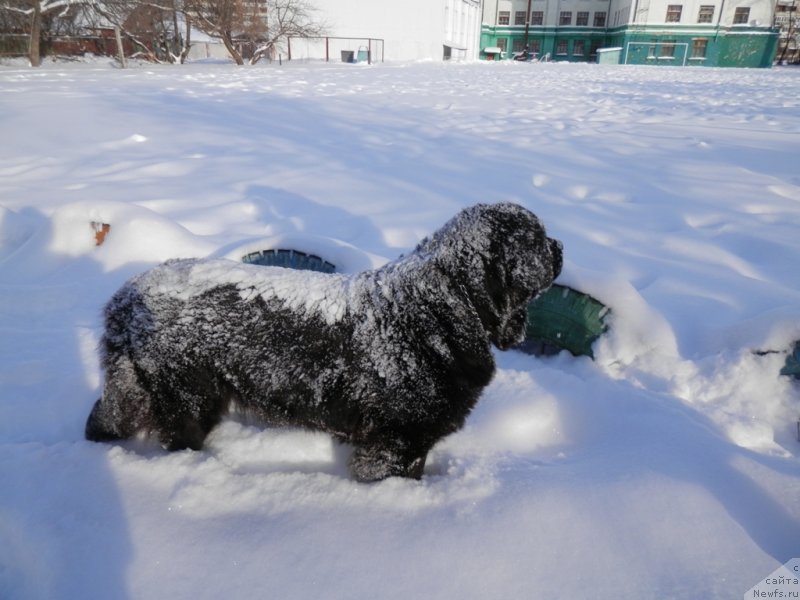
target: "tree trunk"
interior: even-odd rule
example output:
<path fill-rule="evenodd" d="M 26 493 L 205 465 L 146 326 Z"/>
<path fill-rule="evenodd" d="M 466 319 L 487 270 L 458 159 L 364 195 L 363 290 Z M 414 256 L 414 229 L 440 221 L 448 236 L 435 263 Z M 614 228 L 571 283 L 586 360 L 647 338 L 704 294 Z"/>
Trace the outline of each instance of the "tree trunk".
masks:
<path fill-rule="evenodd" d="M 119 26 L 115 26 L 114 28 L 116 44 L 117 46 L 118 58 L 121 68 L 125 68 L 127 67 L 121 35 L 120 28 Z"/>
<path fill-rule="evenodd" d="M 190 18 L 188 14 L 184 14 L 186 29 L 185 33 L 185 37 L 183 38 L 182 45 L 179 57 L 179 63 L 184 64 L 188 56 L 191 49 L 191 42 L 190 38 L 191 28 L 191 23 Z M 176 22 L 177 24 L 177 17 Z"/>
<path fill-rule="evenodd" d="M 232 40 L 232 36 L 230 32 L 224 32 L 221 37 L 224 44 L 227 50 L 236 63 L 236 64 L 241 66 L 245 64 L 241 54 L 235 47 Z"/>
<path fill-rule="evenodd" d="M 41 64 L 40 47 L 41 25 L 41 7 L 40 0 L 33 0 L 33 10 L 31 24 L 31 29 L 29 49 L 29 59 L 32 67 L 39 67 Z"/>

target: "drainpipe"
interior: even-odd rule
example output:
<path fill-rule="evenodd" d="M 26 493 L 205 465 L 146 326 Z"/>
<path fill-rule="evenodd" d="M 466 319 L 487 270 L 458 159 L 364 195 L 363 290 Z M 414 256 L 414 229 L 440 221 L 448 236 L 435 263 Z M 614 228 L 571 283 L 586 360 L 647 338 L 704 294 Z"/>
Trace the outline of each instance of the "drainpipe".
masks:
<path fill-rule="evenodd" d="M 635 0 L 633 11 L 630 21 L 630 26 L 631 24 L 630 30 L 634 40 L 636 40 L 636 29 L 635 29 L 638 13 L 639 0 Z M 627 62 L 627 50 L 628 46 L 626 43 L 626 64 Z M 649 14 L 649 5 L 648 7 L 648 16 Z M 630 40 L 630 38 L 627 39 Z"/>
<path fill-rule="evenodd" d="M 479 5 L 477 19 L 477 33 L 476 50 L 474 54 L 474 59 L 480 59 L 481 47 L 482 36 L 483 30 L 483 18 L 484 4 L 485 0 L 480 0 Z"/>
<path fill-rule="evenodd" d="M 494 38 L 496 43 L 498 40 L 498 30 L 500 26 L 499 21 L 499 0 L 494 0 L 495 4 L 494 33 Z M 500 54 L 494 56 L 498 56 L 501 61 L 503 57 L 501 52 Z"/>
<path fill-rule="evenodd" d="M 719 32 L 721 23 L 721 19 L 724 11 L 725 1 L 726 0 L 722 0 L 719 14 L 714 37 L 716 42 Z"/>
<path fill-rule="evenodd" d="M 526 18 L 524 48 L 527 53 L 529 46 L 529 32 L 531 12 L 532 5 L 531 7 L 532 0 L 528 0 L 527 5 L 527 13 Z"/>
<path fill-rule="evenodd" d="M 555 23 L 554 31 L 552 41 L 552 49 L 551 60 L 556 56 L 557 46 L 557 41 L 561 32 L 560 17 L 561 9 L 561 0 L 556 0 Z"/>

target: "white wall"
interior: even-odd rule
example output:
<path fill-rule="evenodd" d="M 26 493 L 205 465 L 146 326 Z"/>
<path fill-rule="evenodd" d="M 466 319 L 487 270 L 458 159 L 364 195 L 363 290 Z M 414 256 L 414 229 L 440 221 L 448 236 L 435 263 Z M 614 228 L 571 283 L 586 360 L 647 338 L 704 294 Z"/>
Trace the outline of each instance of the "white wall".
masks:
<path fill-rule="evenodd" d="M 761 26 L 769 26 L 772 22 L 773 1 L 769 0 L 717 0 L 639 0 L 636 20 L 636 24 L 663 24 L 666 20 L 667 5 L 678 4 L 682 5 L 680 25 L 690 25 L 697 24 L 699 10 L 701 5 L 711 5 L 715 6 L 712 24 L 716 25 L 719 20 L 720 26 L 731 26 L 737 7 L 749 7 L 751 11 L 747 25 L 754 21 L 758 21 Z M 612 5 L 619 7 L 623 4 L 629 4 L 633 0 L 612 0 Z"/>
<path fill-rule="evenodd" d="M 606 12 L 607 23 L 611 15 L 609 11 L 609 0 L 531 0 L 531 12 L 538 11 L 543 12 L 544 25 L 553 26 L 559 24 L 559 16 L 562 11 L 572 11 L 572 23 L 575 27 L 577 12 L 589 12 L 589 26 L 592 26 L 595 12 Z M 519 11 L 526 12 L 528 0 L 487 0 L 484 5 L 483 22 L 492 25 L 496 24 L 496 18 L 499 11 L 510 11 L 510 25 L 515 26 L 515 13 Z M 625 0 L 629 3 L 633 0 Z"/>
<path fill-rule="evenodd" d="M 609 27 L 619 26 L 632 22 L 639 24 L 663 24 L 666 20 L 667 5 L 672 4 L 679 4 L 683 5 L 680 25 L 696 25 L 700 5 L 715 5 L 713 22 L 716 26 L 722 9 L 720 25 L 731 26 L 736 7 L 750 7 L 749 22 L 757 21 L 761 26 L 767 26 L 772 23 L 773 0 L 637 0 L 558 0 L 531 0 L 531 11 L 544 11 L 545 24 L 553 25 L 557 24 L 560 11 L 573 11 L 573 25 L 577 11 L 589 11 L 591 20 L 595 11 L 607 11 L 607 22 Z M 495 26 L 497 11 L 510 11 L 510 25 L 514 25 L 514 12 L 527 10 L 527 0 L 484 0 L 483 22 Z M 633 15 L 635 5 L 637 16 Z"/>
<path fill-rule="evenodd" d="M 477 59 L 479 54 L 479 45 L 481 18 L 481 8 L 479 0 L 444 0 L 444 43 L 453 48 L 452 57 L 455 59 L 459 58 L 468 59 Z"/>

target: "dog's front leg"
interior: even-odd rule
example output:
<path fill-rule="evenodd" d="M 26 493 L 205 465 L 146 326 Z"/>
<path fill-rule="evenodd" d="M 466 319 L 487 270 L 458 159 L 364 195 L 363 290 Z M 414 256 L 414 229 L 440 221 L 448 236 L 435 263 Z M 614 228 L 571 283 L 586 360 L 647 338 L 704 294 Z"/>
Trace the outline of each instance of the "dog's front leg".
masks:
<path fill-rule="evenodd" d="M 402 442 L 388 443 L 384 441 L 376 444 L 357 446 L 350 460 L 350 468 L 353 475 L 359 482 L 369 482 L 381 480 L 388 477 L 397 476 L 418 479 L 422 477 L 428 450 L 413 449 L 407 444 Z"/>

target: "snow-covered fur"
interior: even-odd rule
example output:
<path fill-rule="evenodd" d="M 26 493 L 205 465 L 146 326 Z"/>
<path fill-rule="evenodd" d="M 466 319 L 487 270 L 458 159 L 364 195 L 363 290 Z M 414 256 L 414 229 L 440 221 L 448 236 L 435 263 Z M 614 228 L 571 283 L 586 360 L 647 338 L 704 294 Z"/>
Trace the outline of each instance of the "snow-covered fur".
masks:
<path fill-rule="evenodd" d="M 105 307 L 105 332 L 101 345 L 106 387 L 87 420 L 86 438 L 98 441 L 128 438 L 142 431 L 156 435 L 168 449 L 198 448 L 234 402 L 268 423 L 294 425 L 325 431 L 355 446 L 350 468 L 357 480 L 372 481 L 395 475 L 420 478 L 429 449 L 440 439 L 460 428 L 496 369 L 489 345 L 505 350 L 524 338 L 528 301 L 549 286 L 562 269 L 561 243 L 548 237 L 536 216 L 521 206 L 507 203 L 466 208 L 409 254 L 375 270 L 349 276 L 250 265 L 224 260 L 172 260 L 128 281 Z"/>

